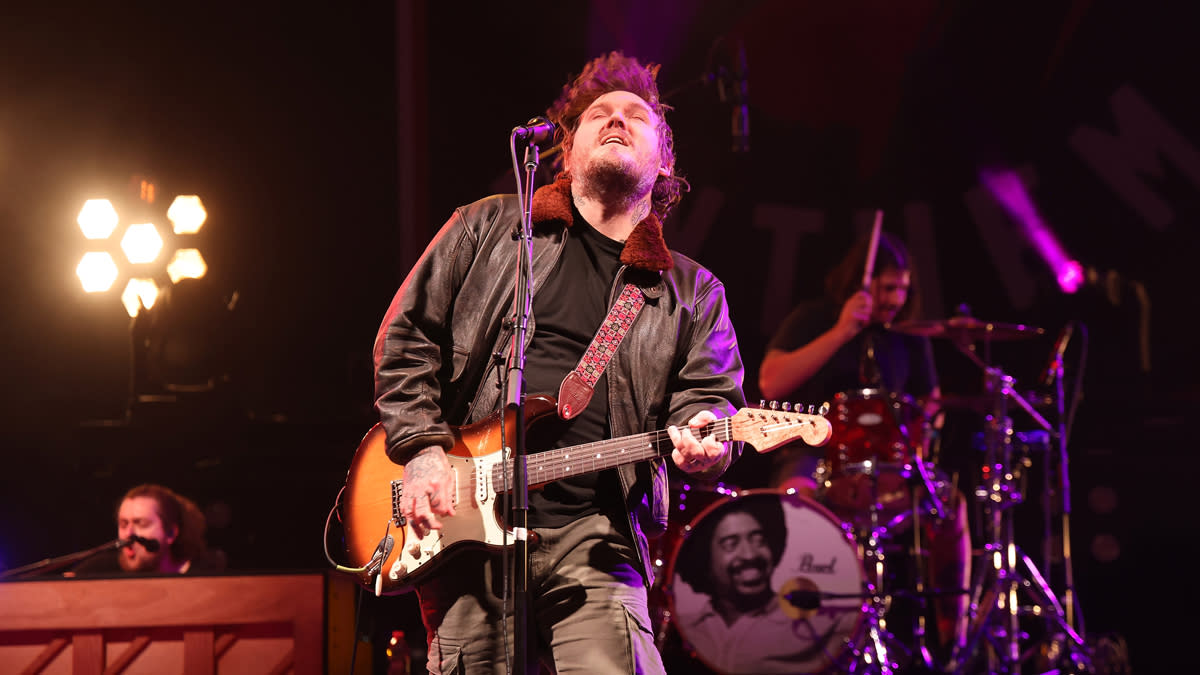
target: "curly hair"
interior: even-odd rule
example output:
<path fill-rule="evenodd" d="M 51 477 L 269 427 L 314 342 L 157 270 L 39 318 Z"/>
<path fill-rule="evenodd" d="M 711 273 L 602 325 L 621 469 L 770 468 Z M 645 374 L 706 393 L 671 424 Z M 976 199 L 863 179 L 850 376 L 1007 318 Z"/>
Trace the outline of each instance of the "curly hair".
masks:
<path fill-rule="evenodd" d="M 641 64 L 635 57 L 628 57 L 619 51 L 613 51 L 589 61 L 579 75 L 563 87 L 560 97 L 547 109 L 547 117 L 556 124 L 555 138 L 562 146 L 564 156 L 573 147 L 574 139 L 582 115 L 592 103 L 605 94 L 615 91 L 627 91 L 641 97 L 650 107 L 658 119 L 657 131 L 662 165 L 670 168 L 670 174 L 657 177 L 652 192 L 652 212 L 662 221 L 689 187 L 685 179 L 676 171 L 673 133 L 664 114 L 673 108 L 660 100 L 657 82 L 658 64 Z"/>
<path fill-rule="evenodd" d="M 155 500 L 158 505 L 158 514 L 165 529 L 169 530 L 178 526 L 178 535 L 170 547 L 170 552 L 175 559 L 181 561 L 193 560 L 203 554 L 207 548 L 205 540 L 206 520 L 204 515 L 193 501 L 164 486 L 146 483 L 132 488 L 126 492 L 121 501 L 139 497 L 148 497 Z"/>
<path fill-rule="evenodd" d="M 878 245 L 874 269 L 875 277 L 884 270 L 893 269 L 899 272 L 909 272 L 911 284 L 907 300 L 894 319 L 898 322 L 918 317 L 920 312 L 920 301 L 918 277 L 907 248 L 900 237 L 881 230 Z M 839 307 L 860 289 L 870 241 L 869 236 L 858 239 L 838 264 L 825 277 L 824 284 L 826 295 L 830 302 Z"/>
<path fill-rule="evenodd" d="M 681 545 L 675 565 L 675 572 L 697 592 L 711 595 L 714 591 L 711 575 L 711 544 L 716 528 L 728 515 L 739 512 L 748 514 L 757 521 L 764 531 L 771 554 L 772 565 L 777 566 L 782 558 L 787 542 L 787 525 L 782 502 L 776 494 L 751 494 L 736 497 L 716 507 L 695 526 Z"/>

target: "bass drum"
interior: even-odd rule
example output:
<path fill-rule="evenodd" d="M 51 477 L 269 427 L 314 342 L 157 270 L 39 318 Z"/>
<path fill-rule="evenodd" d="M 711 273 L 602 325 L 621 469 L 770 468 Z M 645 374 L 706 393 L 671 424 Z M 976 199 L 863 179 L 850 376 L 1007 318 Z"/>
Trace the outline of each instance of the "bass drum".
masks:
<path fill-rule="evenodd" d="M 704 509 L 687 527 L 668 561 L 666 584 L 676 651 L 664 654 L 668 672 L 712 672 L 724 675 L 762 675 L 772 673 L 843 673 L 852 661 L 865 629 L 868 583 L 859 551 L 849 530 L 834 514 L 809 498 L 779 489 L 756 489 L 725 497 Z"/>
<path fill-rule="evenodd" d="M 687 527 L 703 510 L 716 502 L 739 493 L 738 488 L 725 482 L 709 483 L 698 483 L 685 480 L 672 485 L 670 509 L 666 531 L 658 537 L 650 540 L 649 546 L 656 579 L 649 591 L 649 607 L 657 642 L 661 650 L 665 643 L 671 623 L 671 614 L 667 600 L 668 590 L 665 583 L 667 561 L 672 553 L 677 549 Z"/>

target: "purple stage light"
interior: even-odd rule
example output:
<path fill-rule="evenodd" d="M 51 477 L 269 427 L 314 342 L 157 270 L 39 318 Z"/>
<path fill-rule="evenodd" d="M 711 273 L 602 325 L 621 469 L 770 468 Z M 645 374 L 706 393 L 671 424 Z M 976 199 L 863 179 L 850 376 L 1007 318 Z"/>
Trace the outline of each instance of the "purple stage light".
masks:
<path fill-rule="evenodd" d="M 985 168 L 980 171 L 981 182 L 1018 225 L 1021 232 L 1054 273 L 1060 287 L 1064 293 L 1075 293 L 1083 283 L 1083 269 L 1079 262 L 1068 258 L 1060 243 L 1037 211 L 1020 176 L 1014 170 Z"/>

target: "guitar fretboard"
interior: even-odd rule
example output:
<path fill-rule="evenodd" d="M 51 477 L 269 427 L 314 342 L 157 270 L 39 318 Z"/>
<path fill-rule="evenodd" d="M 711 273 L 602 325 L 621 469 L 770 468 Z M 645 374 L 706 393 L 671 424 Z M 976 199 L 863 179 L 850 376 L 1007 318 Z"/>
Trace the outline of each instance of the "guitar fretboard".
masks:
<path fill-rule="evenodd" d="M 529 486 L 534 486 L 670 454 L 674 446 L 666 429 L 618 438 L 603 440 L 564 448 L 542 451 L 528 455 L 526 459 Z M 711 434 L 717 441 L 724 442 L 732 440 L 732 418 L 723 418 L 698 429 L 679 427 L 680 431 L 691 434 L 698 439 Z M 514 478 L 512 461 L 497 464 L 492 476 L 493 488 L 498 494 L 512 488 Z"/>

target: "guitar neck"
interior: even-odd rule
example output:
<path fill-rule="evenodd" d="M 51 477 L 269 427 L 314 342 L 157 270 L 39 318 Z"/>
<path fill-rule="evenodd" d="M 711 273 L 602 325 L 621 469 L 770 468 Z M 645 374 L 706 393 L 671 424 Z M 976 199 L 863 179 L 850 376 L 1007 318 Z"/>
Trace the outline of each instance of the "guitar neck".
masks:
<path fill-rule="evenodd" d="M 534 487 L 576 476 L 668 455 L 675 448 L 666 429 L 650 432 L 533 453 L 527 456 L 526 462 L 529 487 Z M 681 432 L 690 433 L 698 439 L 711 435 L 718 441 L 725 442 L 733 439 L 731 419 L 721 419 L 698 429 L 679 427 Z M 507 491 L 513 484 L 513 465 L 511 461 L 502 463 L 506 470 L 503 476 L 498 470 L 493 477 L 494 487 L 497 492 Z"/>

